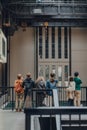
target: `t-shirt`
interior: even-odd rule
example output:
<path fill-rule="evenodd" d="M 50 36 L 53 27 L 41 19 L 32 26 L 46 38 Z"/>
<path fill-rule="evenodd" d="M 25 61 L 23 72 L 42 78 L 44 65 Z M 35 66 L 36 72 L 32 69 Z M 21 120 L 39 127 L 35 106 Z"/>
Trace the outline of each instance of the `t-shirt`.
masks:
<path fill-rule="evenodd" d="M 59 80 L 55 80 L 52 82 L 49 80 L 47 80 L 46 85 L 46 89 L 56 89 L 56 88 L 58 81 Z M 52 91 L 47 91 L 48 96 L 49 95 L 52 95 Z"/>
<path fill-rule="evenodd" d="M 81 90 L 81 86 L 82 82 L 80 78 L 79 77 L 75 77 L 74 80 L 76 85 L 75 86 L 75 90 Z"/>

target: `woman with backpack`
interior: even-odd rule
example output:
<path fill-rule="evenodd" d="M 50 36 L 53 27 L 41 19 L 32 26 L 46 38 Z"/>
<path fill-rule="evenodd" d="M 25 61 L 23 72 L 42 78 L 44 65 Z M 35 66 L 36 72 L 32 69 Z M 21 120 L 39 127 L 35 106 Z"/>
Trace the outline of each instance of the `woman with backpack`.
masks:
<path fill-rule="evenodd" d="M 43 91 L 45 88 L 45 81 L 44 77 L 40 76 L 41 77 L 38 77 L 35 83 L 35 88 L 39 89 L 38 90 L 36 93 L 36 96 L 37 106 L 44 106 L 43 102 L 46 94 L 45 95 L 45 91 Z"/>

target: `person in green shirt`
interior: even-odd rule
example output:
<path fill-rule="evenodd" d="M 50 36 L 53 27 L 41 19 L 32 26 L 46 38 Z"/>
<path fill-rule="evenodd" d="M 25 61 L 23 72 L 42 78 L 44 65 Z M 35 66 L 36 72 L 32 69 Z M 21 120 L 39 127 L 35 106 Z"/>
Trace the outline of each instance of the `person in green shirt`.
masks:
<path fill-rule="evenodd" d="M 76 106 L 80 106 L 81 98 L 81 86 L 82 82 L 79 76 L 79 74 L 80 73 L 76 72 L 74 74 L 75 88 L 75 94 L 74 105 Z"/>

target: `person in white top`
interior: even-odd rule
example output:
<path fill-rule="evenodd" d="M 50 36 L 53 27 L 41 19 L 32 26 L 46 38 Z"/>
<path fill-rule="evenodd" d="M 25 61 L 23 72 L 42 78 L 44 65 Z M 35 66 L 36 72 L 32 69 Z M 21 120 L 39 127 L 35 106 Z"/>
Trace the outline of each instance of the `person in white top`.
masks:
<path fill-rule="evenodd" d="M 68 84 L 67 93 L 68 105 L 70 106 L 74 106 L 74 99 L 75 87 L 75 83 L 73 77 L 70 77 L 69 80 Z"/>

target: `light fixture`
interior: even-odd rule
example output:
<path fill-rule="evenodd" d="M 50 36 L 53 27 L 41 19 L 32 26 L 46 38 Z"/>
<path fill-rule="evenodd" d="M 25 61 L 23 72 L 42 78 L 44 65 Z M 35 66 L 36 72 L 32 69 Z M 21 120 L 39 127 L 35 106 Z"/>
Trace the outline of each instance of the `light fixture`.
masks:
<path fill-rule="evenodd" d="M 11 25 L 10 19 L 10 15 L 8 18 L 4 18 L 3 26 L 8 27 L 12 26 Z"/>
<path fill-rule="evenodd" d="M 48 22 L 44 22 L 44 26 L 47 30 L 48 24 Z"/>
<path fill-rule="evenodd" d="M 23 31 L 26 31 L 27 23 L 26 22 L 22 22 L 21 24 L 21 28 L 22 26 Z"/>

